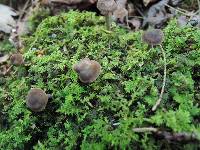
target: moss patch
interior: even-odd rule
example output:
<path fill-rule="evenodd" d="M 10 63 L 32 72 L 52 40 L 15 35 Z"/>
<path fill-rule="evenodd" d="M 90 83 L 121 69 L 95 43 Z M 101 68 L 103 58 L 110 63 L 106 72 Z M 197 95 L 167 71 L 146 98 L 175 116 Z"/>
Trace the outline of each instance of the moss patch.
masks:
<path fill-rule="evenodd" d="M 0 87 L 0 97 L 1 111 L 4 117 L 0 134 L 0 144 L 3 149 L 25 148 L 44 149 L 146 149 L 157 149 L 174 147 L 178 149 L 187 148 L 197 148 L 198 144 L 194 144 L 171 143 L 164 140 L 158 140 L 154 134 L 148 133 L 134 133 L 131 128 L 154 126 L 170 132 L 194 132 L 199 135 L 200 133 L 199 120 L 200 110 L 199 106 L 200 94 L 199 96 L 200 76 L 200 30 L 196 28 L 185 27 L 178 29 L 174 20 L 164 29 L 165 39 L 163 43 L 167 58 L 167 79 L 166 88 L 162 103 L 154 114 L 150 111 L 158 98 L 162 83 L 164 62 L 163 62 L 161 50 L 157 47 L 151 49 L 141 41 L 141 35 L 142 31 L 134 32 L 129 32 L 115 25 L 112 33 L 106 32 L 104 24 L 104 18 L 95 16 L 95 14 L 87 12 L 82 13 L 71 11 L 69 13 L 45 19 L 38 27 L 33 36 L 26 38 L 24 52 L 25 60 L 27 64 L 21 67 L 14 67 L 15 74 L 7 78 L 6 84 Z M 84 84 L 79 81 L 78 76 L 72 69 L 72 65 L 84 57 L 88 57 L 97 61 L 102 65 L 102 73 L 94 83 L 90 84 Z M 35 113 L 26 108 L 25 101 L 27 93 L 31 87 L 41 88 L 53 95 L 53 99 L 48 102 L 47 107 L 43 112 Z"/>

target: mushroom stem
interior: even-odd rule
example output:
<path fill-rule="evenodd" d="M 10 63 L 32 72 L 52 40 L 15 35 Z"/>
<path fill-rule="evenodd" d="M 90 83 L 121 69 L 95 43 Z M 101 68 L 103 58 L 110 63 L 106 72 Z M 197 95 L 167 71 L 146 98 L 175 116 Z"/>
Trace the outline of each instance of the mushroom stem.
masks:
<path fill-rule="evenodd" d="M 162 86 L 161 92 L 159 98 L 154 106 L 153 105 L 152 111 L 155 111 L 160 104 L 162 99 L 165 88 L 166 80 L 166 71 L 167 73 L 166 64 L 166 57 L 165 52 L 161 44 L 160 47 L 163 55 L 164 63 L 164 74 Z"/>
<path fill-rule="evenodd" d="M 111 13 L 110 12 L 105 16 L 106 22 L 106 26 L 107 30 L 111 31 Z"/>
<path fill-rule="evenodd" d="M 126 22 L 128 29 L 130 29 L 129 23 L 128 20 L 128 15 L 125 16 Z"/>

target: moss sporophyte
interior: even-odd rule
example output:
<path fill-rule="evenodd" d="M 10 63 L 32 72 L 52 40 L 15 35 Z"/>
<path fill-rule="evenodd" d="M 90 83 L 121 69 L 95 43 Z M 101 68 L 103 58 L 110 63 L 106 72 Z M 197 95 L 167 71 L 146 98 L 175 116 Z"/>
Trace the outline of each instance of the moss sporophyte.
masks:
<path fill-rule="evenodd" d="M 162 41 L 162 46 L 167 55 L 167 79 L 165 92 L 162 98 L 162 102 L 153 113 L 152 108 L 156 103 L 159 97 L 163 81 L 163 69 L 164 61 L 162 55 L 160 46 L 155 45 L 154 48 L 149 50 L 149 46 L 142 41 L 143 31 L 130 32 L 116 25 L 112 27 L 112 35 L 105 32 L 105 21 L 94 13 L 86 12 L 69 11 L 60 15 L 48 18 L 42 21 L 32 36 L 24 37 L 23 57 L 27 65 L 12 68 L 19 72 L 23 69 L 26 73 L 20 76 L 16 73 L 5 77 L 5 82 L 0 87 L 0 106 L 1 112 L 0 145 L 1 149 L 48 149 L 52 150 L 57 149 L 69 149 L 67 150 L 80 149 L 84 150 L 91 149 L 158 149 L 166 148 L 179 150 L 186 149 L 198 149 L 198 144 L 192 143 L 189 137 L 185 143 L 179 141 L 181 135 L 200 135 L 199 120 L 198 118 L 200 114 L 199 102 L 200 98 L 199 91 L 200 82 L 199 78 L 200 62 L 200 52 L 199 48 L 200 42 L 200 29 L 190 27 L 178 28 L 175 20 L 171 21 L 166 28 L 162 30 L 166 38 Z M 53 97 L 49 101 L 47 93 L 51 93 Z M 45 50 L 39 57 L 37 51 Z M 32 94 L 32 89 L 37 89 L 35 94 Z M 164 130 L 167 136 L 161 136 Z M 158 41 L 151 41 L 151 45 L 157 42 Z M 110 41 L 110 48 L 107 47 Z M 145 132 L 137 132 L 142 130 Z"/>

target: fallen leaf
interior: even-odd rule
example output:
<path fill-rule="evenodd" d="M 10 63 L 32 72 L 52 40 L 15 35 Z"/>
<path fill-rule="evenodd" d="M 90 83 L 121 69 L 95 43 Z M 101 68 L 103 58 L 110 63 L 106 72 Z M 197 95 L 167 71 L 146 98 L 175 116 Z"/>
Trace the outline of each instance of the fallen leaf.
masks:
<path fill-rule="evenodd" d="M 10 33 L 12 28 L 16 25 L 16 21 L 14 20 L 13 16 L 17 16 L 17 14 L 15 10 L 10 7 L 9 7 L 5 5 L 0 4 L 0 31 L 2 31 L 6 33 Z"/>
<path fill-rule="evenodd" d="M 186 26 L 188 21 L 186 16 L 180 16 L 179 18 L 178 16 L 177 22 L 179 27 L 183 27 Z"/>
<path fill-rule="evenodd" d="M 145 7 L 149 5 L 149 4 L 157 1 L 159 0 L 143 0 L 143 3 Z"/>
<path fill-rule="evenodd" d="M 170 4 L 173 6 L 177 6 L 179 2 L 180 3 L 182 0 L 170 0 Z"/>
<path fill-rule="evenodd" d="M 0 63 L 6 62 L 9 58 L 9 55 L 5 55 L 1 57 L 0 58 Z"/>
<path fill-rule="evenodd" d="M 117 5 L 123 8 L 126 8 L 127 0 L 116 0 Z"/>
<path fill-rule="evenodd" d="M 133 16 L 136 15 L 136 10 L 132 2 L 131 4 L 130 1 L 127 6 L 128 14 L 129 16 Z"/>
<path fill-rule="evenodd" d="M 135 27 L 135 30 L 138 30 L 141 26 L 141 21 L 140 20 L 136 18 L 131 18 L 133 19 L 128 20 L 128 24 L 129 22 L 134 29 Z"/>
<path fill-rule="evenodd" d="M 168 4 L 169 0 L 162 0 L 160 1 L 154 5 L 150 7 L 148 11 L 146 16 L 144 17 L 143 26 L 142 24 L 143 28 L 147 23 L 152 26 L 154 27 L 155 26 L 159 24 L 159 25 L 163 23 L 168 19 L 170 15 L 166 12 L 165 5 L 166 4 Z"/>
<path fill-rule="evenodd" d="M 128 11 L 124 8 L 120 6 L 119 5 L 115 11 L 114 10 L 113 16 L 118 19 L 120 19 L 121 22 L 123 22 L 124 18 L 128 16 Z"/>
<path fill-rule="evenodd" d="M 41 0 L 37 2 L 41 3 L 43 5 L 49 5 L 51 2 L 51 0 Z"/>

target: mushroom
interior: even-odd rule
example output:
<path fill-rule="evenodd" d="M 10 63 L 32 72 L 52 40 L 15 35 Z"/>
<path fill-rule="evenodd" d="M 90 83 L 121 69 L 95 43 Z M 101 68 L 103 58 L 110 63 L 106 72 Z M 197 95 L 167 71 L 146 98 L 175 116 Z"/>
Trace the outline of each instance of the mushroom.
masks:
<path fill-rule="evenodd" d="M 100 65 L 97 61 L 93 60 L 90 60 L 89 58 L 85 58 L 83 59 L 79 62 L 73 66 L 73 69 L 79 74 L 79 78 L 81 82 L 86 83 L 90 83 L 95 81 L 99 75 L 101 70 L 101 66 Z"/>
<path fill-rule="evenodd" d="M 18 66 L 23 64 L 24 63 L 24 59 L 22 54 L 18 53 L 14 54 L 12 54 L 10 58 L 11 64 L 13 65 L 17 65 Z"/>
<path fill-rule="evenodd" d="M 26 103 L 27 107 L 31 109 L 31 110 L 35 112 L 39 112 L 45 109 L 46 106 L 48 101 L 48 96 L 42 89 L 36 88 L 32 88 L 28 93 Z"/>
<path fill-rule="evenodd" d="M 163 57 L 164 61 L 164 75 L 163 80 L 162 87 L 159 98 L 156 103 L 152 108 L 152 111 L 155 111 L 160 104 L 162 99 L 165 88 L 166 80 L 166 71 L 167 73 L 166 64 L 166 57 L 165 52 L 161 44 L 162 44 L 164 36 L 163 32 L 161 31 L 163 30 L 157 29 L 150 29 L 146 31 L 145 31 L 142 36 L 142 38 L 143 42 L 144 42 L 152 46 L 152 47 L 158 45 L 159 45 L 162 52 Z"/>
<path fill-rule="evenodd" d="M 142 38 L 143 42 L 144 42 L 152 46 L 159 45 L 162 43 L 164 36 L 163 32 L 159 29 L 151 29 L 143 33 Z"/>
<path fill-rule="evenodd" d="M 111 30 L 111 16 L 113 12 L 117 9 L 117 3 L 113 0 L 98 0 L 97 5 L 97 7 L 100 11 L 102 15 L 105 15 L 106 19 L 106 25 L 108 30 Z"/>

